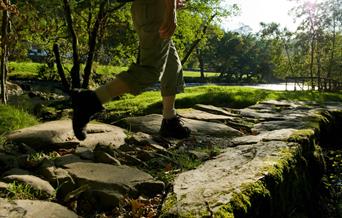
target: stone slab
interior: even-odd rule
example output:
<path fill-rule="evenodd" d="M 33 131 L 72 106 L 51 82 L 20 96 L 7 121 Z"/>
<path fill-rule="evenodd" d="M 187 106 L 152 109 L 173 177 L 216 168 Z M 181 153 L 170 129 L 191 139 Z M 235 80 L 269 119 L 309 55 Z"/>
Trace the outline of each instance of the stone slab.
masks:
<path fill-rule="evenodd" d="M 96 123 L 92 123 L 88 124 L 87 129 L 88 136 L 86 140 L 82 141 L 78 141 L 75 137 L 73 133 L 71 120 L 60 120 L 56 121 L 53 121 L 40 124 L 30 127 L 21 129 L 13 132 L 6 136 L 8 140 L 14 143 L 24 143 L 34 149 L 51 149 L 66 148 L 71 147 L 82 146 L 94 148 L 98 144 L 106 144 L 111 146 L 118 147 L 124 144 L 124 140 L 126 136 L 123 129 L 112 125 Z"/>
<path fill-rule="evenodd" d="M 202 135 L 207 136 L 205 135 L 216 137 L 230 137 L 241 136 L 242 134 L 241 132 L 226 125 L 221 123 L 216 123 L 192 119 L 182 118 L 184 125 L 190 128 L 192 132 L 190 133 L 193 135 Z M 125 118 L 124 121 L 132 130 L 132 131 L 148 133 L 149 134 L 158 134 L 162 120 L 162 115 L 156 114 L 146 115 L 148 116 L 135 117 Z"/>
<path fill-rule="evenodd" d="M 9 202 L 5 199 L 0 198 L 0 217 L 19 218 L 45 218 L 49 217 L 58 218 L 78 218 L 77 214 L 63 206 L 52 202 L 41 201 L 29 200 L 17 200 Z"/>

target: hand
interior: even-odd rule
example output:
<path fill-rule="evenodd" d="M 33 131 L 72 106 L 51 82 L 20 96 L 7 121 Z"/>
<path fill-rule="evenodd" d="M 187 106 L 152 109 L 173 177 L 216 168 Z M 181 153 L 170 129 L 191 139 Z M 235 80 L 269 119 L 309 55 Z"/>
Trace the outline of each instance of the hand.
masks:
<path fill-rule="evenodd" d="M 174 33 L 176 29 L 177 24 L 176 17 L 176 1 L 183 1 L 181 0 L 164 0 L 165 2 L 165 15 L 164 20 L 159 30 L 160 37 L 163 39 L 169 39 Z"/>

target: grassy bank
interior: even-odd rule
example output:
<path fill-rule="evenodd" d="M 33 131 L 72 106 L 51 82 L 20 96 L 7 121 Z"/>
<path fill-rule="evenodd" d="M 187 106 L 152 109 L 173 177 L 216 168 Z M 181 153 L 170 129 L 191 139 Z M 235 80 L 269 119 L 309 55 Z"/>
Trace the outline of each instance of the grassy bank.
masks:
<path fill-rule="evenodd" d="M 319 104 L 323 104 L 328 101 L 333 101 L 342 102 L 342 92 L 336 93 L 305 92 L 275 91 L 265 90 L 245 87 L 221 86 L 208 85 L 204 86 L 186 88 L 184 93 L 177 95 L 176 106 L 178 108 L 188 108 L 193 106 L 196 104 L 208 104 L 218 106 L 223 106 L 233 108 L 243 108 L 257 103 L 258 102 L 266 100 L 288 100 L 311 101 L 316 102 Z M 128 116 L 132 116 L 153 113 L 160 113 L 162 107 L 160 92 L 158 91 L 148 91 L 136 96 L 130 95 L 126 95 L 115 101 L 109 103 L 105 106 L 109 111 L 106 116 L 106 119 L 116 119 Z"/>
<path fill-rule="evenodd" d="M 23 62 L 10 62 L 9 65 L 10 72 L 9 76 L 10 78 L 31 79 L 37 79 L 39 75 L 39 69 L 45 65 L 41 63 Z M 94 64 L 93 67 L 94 71 L 98 74 L 103 75 L 114 75 L 119 73 L 128 69 L 128 67 L 113 66 L 107 65 L 102 65 Z M 185 69 L 184 73 L 184 77 L 187 77 L 196 78 L 200 77 L 200 72 L 194 71 L 186 71 Z M 204 77 L 216 77 L 220 74 L 217 73 L 211 72 L 206 72 Z M 70 70 L 72 66 L 71 64 L 65 64 L 64 67 L 68 69 L 66 72 L 70 71 Z M 81 65 L 81 69 L 83 69 L 84 65 Z M 56 71 L 56 66 L 55 69 Z"/>
<path fill-rule="evenodd" d="M 0 137 L 5 134 L 11 131 L 22 128 L 34 125 L 38 123 L 38 120 L 33 116 L 20 109 L 18 109 L 14 107 L 13 106 L 0 104 Z"/>

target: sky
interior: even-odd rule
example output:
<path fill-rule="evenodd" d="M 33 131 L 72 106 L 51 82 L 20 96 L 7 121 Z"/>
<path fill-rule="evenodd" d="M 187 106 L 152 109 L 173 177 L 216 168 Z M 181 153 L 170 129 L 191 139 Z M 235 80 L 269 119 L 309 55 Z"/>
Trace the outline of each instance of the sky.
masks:
<path fill-rule="evenodd" d="M 239 6 L 240 10 L 240 15 L 230 18 L 224 19 L 222 23 L 222 27 L 226 30 L 235 30 L 244 25 L 248 25 L 252 28 L 252 32 L 256 32 L 260 30 L 260 26 L 259 23 L 262 22 L 268 23 L 273 22 L 280 23 L 282 27 L 288 27 L 286 28 L 293 31 L 297 28 L 293 18 L 288 14 L 290 9 L 294 7 L 294 3 L 287 0 L 224 0 L 222 4 L 224 5 L 226 4 L 230 5 L 235 3 Z"/>

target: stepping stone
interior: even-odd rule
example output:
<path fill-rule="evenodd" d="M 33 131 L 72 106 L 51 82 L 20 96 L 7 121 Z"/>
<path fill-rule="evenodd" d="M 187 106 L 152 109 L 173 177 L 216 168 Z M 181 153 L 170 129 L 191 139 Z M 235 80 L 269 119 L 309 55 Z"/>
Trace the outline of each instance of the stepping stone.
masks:
<path fill-rule="evenodd" d="M 30 127 L 18 130 L 11 133 L 7 136 L 7 140 L 18 144 L 23 143 L 35 149 L 47 149 L 49 150 L 61 148 L 73 148 L 77 146 L 81 146 L 93 148 L 98 144 L 101 144 L 111 146 L 118 148 L 125 143 L 126 134 L 125 134 L 123 129 L 112 125 L 104 124 L 92 123 L 88 124 L 87 129 L 88 136 L 86 140 L 82 141 L 78 141 L 75 137 L 73 133 L 71 120 L 61 120 L 57 121 L 53 121 L 40 124 Z"/>
<path fill-rule="evenodd" d="M 119 166 L 115 166 L 110 164 L 96 163 L 85 163 L 77 162 L 75 163 L 66 164 L 64 167 L 73 178 L 78 186 L 86 185 L 90 187 L 91 189 L 100 190 L 106 189 L 107 190 L 115 191 L 124 195 L 133 193 L 137 193 L 152 194 L 161 193 L 164 189 L 164 183 L 160 181 L 155 180 L 152 176 L 136 168 L 123 165 Z"/>
<path fill-rule="evenodd" d="M 55 190 L 50 184 L 50 183 L 38 177 L 31 175 L 11 175 L 3 177 L 3 180 L 9 182 L 17 181 L 18 182 L 30 185 L 33 189 L 40 191 L 47 197 L 53 196 L 55 191 Z"/>
<path fill-rule="evenodd" d="M 204 121 L 196 120 L 192 119 L 182 118 L 184 125 L 190 128 L 192 132 L 192 135 L 220 137 L 224 138 L 226 137 L 230 138 L 231 137 L 241 136 L 242 134 L 241 132 L 228 126 L 224 124 Z M 132 131 L 148 133 L 149 134 L 158 134 L 162 120 L 162 115 L 154 114 L 150 114 L 150 115 L 138 117 L 131 117 L 123 119 L 123 121 L 126 125 L 130 127 Z"/>
<path fill-rule="evenodd" d="M 266 171 L 264 171 L 278 162 L 282 157 L 280 151 L 291 146 L 287 142 L 274 141 L 270 142 L 262 142 L 252 145 L 242 145 L 232 148 L 228 148 L 221 154 L 214 159 L 206 162 L 196 169 L 179 174 L 174 181 L 173 193 L 168 195 L 163 211 L 165 216 L 186 217 L 190 214 L 193 217 L 211 216 L 209 215 L 218 211 L 221 207 L 228 204 L 232 199 L 232 194 L 234 191 L 238 192 L 243 184 L 253 183 L 258 181 Z"/>
<path fill-rule="evenodd" d="M 9 202 L 5 199 L 0 198 L 0 217 L 11 217 L 34 218 L 45 218 L 49 217 L 58 218 L 78 218 L 77 214 L 63 206 L 55 203 L 43 201 L 27 200 L 17 200 Z"/>

